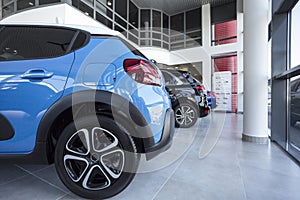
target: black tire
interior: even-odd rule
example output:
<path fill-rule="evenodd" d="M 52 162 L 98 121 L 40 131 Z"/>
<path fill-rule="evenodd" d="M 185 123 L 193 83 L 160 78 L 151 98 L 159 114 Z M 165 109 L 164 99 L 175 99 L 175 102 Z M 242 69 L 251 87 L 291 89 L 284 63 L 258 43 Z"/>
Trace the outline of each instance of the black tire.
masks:
<path fill-rule="evenodd" d="M 62 132 L 55 149 L 55 164 L 56 170 L 61 180 L 67 188 L 76 194 L 85 198 L 96 199 L 102 199 L 111 197 L 123 191 L 131 182 L 135 175 L 139 162 L 139 158 L 136 147 L 131 137 L 122 131 L 111 118 L 104 116 L 87 116 L 70 123 Z"/>
<path fill-rule="evenodd" d="M 179 103 L 179 104 L 175 106 L 174 110 L 175 118 L 175 126 L 177 127 L 184 128 L 188 128 L 194 125 L 196 122 L 198 118 L 199 114 L 199 110 L 193 105 L 189 103 Z"/>

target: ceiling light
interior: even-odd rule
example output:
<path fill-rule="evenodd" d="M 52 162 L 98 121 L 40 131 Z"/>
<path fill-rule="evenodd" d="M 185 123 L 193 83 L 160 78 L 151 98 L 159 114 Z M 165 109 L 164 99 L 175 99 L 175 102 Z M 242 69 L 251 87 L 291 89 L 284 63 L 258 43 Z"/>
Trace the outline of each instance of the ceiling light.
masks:
<path fill-rule="evenodd" d="M 31 6 L 33 6 L 35 5 L 31 2 L 27 3 Z"/>
<path fill-rule="evenodd" d="M 88 16 L 89 16 L 89 13 L 87 12 L 83 13 Z"/>
<path fill-rule="evenodd" d="M 107 5 L 110 6 L 112 6 L 112 2 L 111 1 L 107 1 Z"/>

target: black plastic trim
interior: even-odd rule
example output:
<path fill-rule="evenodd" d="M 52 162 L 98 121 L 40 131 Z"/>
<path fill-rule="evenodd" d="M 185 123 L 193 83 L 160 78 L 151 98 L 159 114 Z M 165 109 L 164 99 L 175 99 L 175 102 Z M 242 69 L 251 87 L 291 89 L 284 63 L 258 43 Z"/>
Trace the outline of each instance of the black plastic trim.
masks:
<path fill-rule="evenodd" d="M 153 158 L 161 153 L 165 151 L 171 147 L 175 130 L 175 121 L 174 112 L 172 109 L 168 109 L 165 116 L 163 132 L 161 140 L 156 144 L 152 146 L 148 145 L 149 146 L 145 149 L 146 155 L 146 159 L 149 160 Z M 144 143 L 145 145 L 145 140 Z"/>
<path fill-rule="evenodd" d="M 37 136 L 37 142 L 46 143 L 48 142 L 50 131 L 49 131 L 56 118 L 66 110 L 71 108 L 76 105 L 90 103 L 100 103 L 105 104 L 112 107 L 121 116 L 120 120 L 120 124 L 126 125 L 125 129 L 130 130 L 128 131 L 133 137 L 140 136 L 137 138 L 142 138 L 143 143 L 144 141 L 142 152 L 144 152 L 146 148 L 148 148 L 154 144 L 153 134 L 147 122 L 143 116 L 137 108 L 131 103 L 126 99 L 116 94 L 106 91 L 87 90 L 71 94 L 61 99 L 54 104 L 45 114 L 39 126 Z M 132 120 L 127 120 L 128 116 L 128 109 L 123 105 L 129 105 L 129 114 Z M 46 144 L 43 150 L 39 149 L 41 151 L 48 153 L 49 150 Z M 111 106 L 113 97 L 113 106 Z M 119 120 L 115 118 L 115 120 Z"/>
<path fill-rule="evenodd" d="M 14 137 L 15 133 L 15 131 L 13 127 L 9 121 L 2 115 L 0 113 L 0 141 L 7 140 L 8 140 Z"/>
<path fill-rule="evenodd" d="M 9 163 L 16 164 L 14 163 L 21 164 L 49 164 L 49 162 L 47 156 L 46 151 L 44 151 L 46 145 L 48 144 L 45 142 L 36 142 L 34 151 L 32 152 L 34 153 L 26 154 L 1 154 L 0 157 L 0 162 L 3 163 Z"/>

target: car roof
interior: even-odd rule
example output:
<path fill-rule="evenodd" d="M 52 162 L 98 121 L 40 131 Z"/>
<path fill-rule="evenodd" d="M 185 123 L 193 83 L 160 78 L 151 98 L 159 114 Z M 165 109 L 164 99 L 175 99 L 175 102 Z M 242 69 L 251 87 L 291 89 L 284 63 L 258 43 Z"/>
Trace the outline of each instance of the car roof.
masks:
<path fill-rule="evenodd" d="M 4 22 L 0 22 L 0 27 L 1 25 L 6 26 L 35 26 L 54 27 L 71 28 L 83 30 L 88 32 L 93 35 L 103 35 L 120 36 L 122 35 L 120 32 L 112 30 L 108 28 L 104 27 L 105 28 L 98 26 L 100 27 L 94 26 L 83 25 L 67 24 L 61 24 L 43 23 L 18 23 Z"/>

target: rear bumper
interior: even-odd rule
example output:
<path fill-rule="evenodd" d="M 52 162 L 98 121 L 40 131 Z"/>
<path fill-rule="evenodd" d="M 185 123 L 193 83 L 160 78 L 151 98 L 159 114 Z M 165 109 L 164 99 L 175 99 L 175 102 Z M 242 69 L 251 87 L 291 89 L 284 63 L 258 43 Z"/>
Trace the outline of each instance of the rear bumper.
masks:
<path fill-rule="evenodd" d="M 149 160 L 153 158 L 163 152 L 170 148 L 170 147 L 172 144 L 172 142 L 175 130 L 175 125 L 174 112 L 172 109 L 168 109 L 165 116 L 164 123 L 163 131 L 161 139 L 158 143 L 155 143 L 149 144 L 149 139 L 148 141 L 144 141 L 146 157 L 147 160 Z"/>
<path fill-rule="evenodd" d="M 206 107 L 199 107 L 200 109 L 199 108 L 200 113 L 199 117 L 202 118 L 208 116 L 210 112 L 210 108 L 208 106 Z"/>

